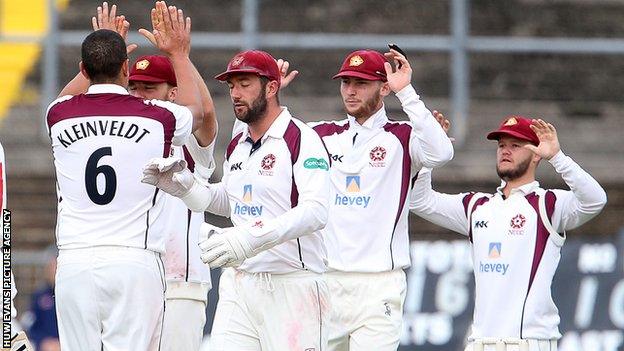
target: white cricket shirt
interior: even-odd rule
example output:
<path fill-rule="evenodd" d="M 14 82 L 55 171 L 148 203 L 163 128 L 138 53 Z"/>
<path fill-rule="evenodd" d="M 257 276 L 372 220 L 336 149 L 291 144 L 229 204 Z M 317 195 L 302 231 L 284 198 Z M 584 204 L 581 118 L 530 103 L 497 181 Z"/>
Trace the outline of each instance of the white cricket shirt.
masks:
<path fill-rule="evenodd" d="M 408 197 L 412 180 L 421 166 L 436 167 L 444 164 L 453 157 L 453 148 L 450 140 L 410 84 L 396 94 L 402 105 L 403 110 L 409 118 L 410 122 L 397 122 L 389 119 L 383 107 L 361 125 L 351 116 L 341 121 L 314 122 L 310 124 L 321 137 L 330 155 L 331 161 L 330 175 L 331 179 L 329 198 L 329 220 L 323 232 L 328 252 L 329 268 L 333 270 L 352 272 L 381 272 L 404 268 L 410 265 L 408 228 Z"/>
<path fill-rule="evenodd" d="M 279 244 L 244 261 L 239 269 L 249 272 L 287 273 L 302 270 L 321 272 L 326 271 L 326 251 L 320 231 L 327 219 L 329 157 L 318 135 L 308 126 L 291 116 L 287 108 L 281 107 L 282 111 L 258 143 L 253 143 L 249 137 L 246 125 L 233 139 L 227 148 L 223 179 L 220 183 L 208 186 L 213 196 L 207 210 L 216 214 L 230 216 L 235 226 L 254 226 L 272 232 L 265 234 L 279 237 Z"/>
<path fill-rule="evenodd" d="M 467 193 L 452 195 L 432 191 L 430 171 L 424 170 L 420 173 L 411 196 L 410 209 L 418 215 L 436 224 L 469 236 L 472 243 L 472 254 L 475 279 L 475 305 L 471 339 L 492 338 L 556 339 L 561 337 L 558 327 L 560 321 L 558 311 L 551 294 L 551 285 L 560 257 L 560 251 L 565 239 L 565 231 L 578 227 L 598 214 L 606 202 L 606 194 L 597 182 L 570 158 L 560 152 L 549 161 L 572 190 L 543 190 L 536 181 L 512 190 L 508 198 L 503 198 L 504 181 L 495 194 Z"/>
<path fill-rule="evenodd" d="M 183 145 L 190 135 L 193 119 L 190 110 L 174 103 L 156 100 L 144 100 L 130 96 L 124 87 L 111 84 L 91 85 L 86 94 L 61 97 L 50 104 L 46 118 L 51 141 L 57 180 L 58 208 L 56 235 L 59 249 L 71 249 L 107 245 L 136 247 L 163 253 L 165 245 L 165 217 L 163 213 L 167 200 L 164 193 L 153 186 L 141 183 L 143 166 L 152 158 L 169 156 L 171 145 Z"/>

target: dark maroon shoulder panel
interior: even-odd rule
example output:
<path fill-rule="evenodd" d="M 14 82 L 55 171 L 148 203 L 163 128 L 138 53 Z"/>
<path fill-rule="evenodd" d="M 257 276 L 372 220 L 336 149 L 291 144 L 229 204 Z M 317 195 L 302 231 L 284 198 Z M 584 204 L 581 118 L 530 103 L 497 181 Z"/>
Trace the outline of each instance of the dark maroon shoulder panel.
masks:
<path fill-rule="evenodd" d="M 472 228 L 472 215 L 477 208 L 482 205 L 489 201 L 490 198 L 486 196 L 480 198 L 475 201 L 473 206 L 472 209 L 467 209 L 468 203 L 467 203 L 463 206 L 465 206 L 467 211 L 470 211 L 468 216 L 469 232 L 469 241 L 473 243 Z M 468 196 L 467 196 L 463 199 L 465 200 Z"/>
<path fill-rule="evenodd" d="M 328 136 L 334 134 L 340 134 L 345 131 L 349 129 L 349 124 L 348 122 L 343 125 L 340 125 L 334 122 L 323 123 L 315 126 L 313 128 L 320 137 Z"/>
<path fill-rule="evenodd" d="M 230 142 L 227 147 L 226 152 L 226 160 L 230 161 L 229 160 L 229 159 L 234 150 L 243 134 L 243 132 L 241 132 L 235 136 Z"/>
<path fill-rule="evenodd" d="M 77 95 L 65 101 L 60 102 L 51 107 L 46 117 L 48 126 L 50 129 L 58 122 L 68 119 L 84 117 L 114 116 L 117 117 L 140 117 L 152 119 L 159 121 L 163 125 L 165 150 L 162 157 L 167 157 L 168 155 L 176 124 L 176 119 L 172 112 L 165 108 L 144 103 L 144 100 L 130 95 L 110 93 L 103 93 L 101 94 L 85 94 Z"/>
<path fill-rule="evenodd" d="M 548 238 L 550 234 L 544 225 L 544 223 L 539 210 L 539 196 L 533 192 L 525 196 L 530 205 L 533 207 L 537 215 L 537 227 L 535 245 L 532 265 L 527 293 L 530 289 L 543 255 Z M 554 194 L 552 194 L 550 207 L 554 210 Z M 546 193 L 546 204 L 548 209 L 548 201 L 549 197 Z M 552 212 L 547 215 L 552 216 Z"/>

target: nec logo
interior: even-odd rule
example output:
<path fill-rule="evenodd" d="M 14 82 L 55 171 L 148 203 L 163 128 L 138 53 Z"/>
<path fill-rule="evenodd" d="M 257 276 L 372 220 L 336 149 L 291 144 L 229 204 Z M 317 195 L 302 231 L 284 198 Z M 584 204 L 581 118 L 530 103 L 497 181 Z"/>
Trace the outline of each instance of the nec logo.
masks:
<path fill-rule="evenodd" d="M 487 228 L 488 222 L 489 221 L 476 221 L 475 224 L 475 228 Z"/>
<path fill-rule="evenodd" d="M 331 155 L 330 157 L 332 161 L 342 162 L 341 163 L 343 162 L 342 158 L 343 160 L 344 155 Z"/>
<path fill-rule="evenodd" d="M 230 168 L 230 172 L 231 171 L 241 170 L 242 168 L 242 162 L 237 162 L 239 163 L 232 164 Z"/>

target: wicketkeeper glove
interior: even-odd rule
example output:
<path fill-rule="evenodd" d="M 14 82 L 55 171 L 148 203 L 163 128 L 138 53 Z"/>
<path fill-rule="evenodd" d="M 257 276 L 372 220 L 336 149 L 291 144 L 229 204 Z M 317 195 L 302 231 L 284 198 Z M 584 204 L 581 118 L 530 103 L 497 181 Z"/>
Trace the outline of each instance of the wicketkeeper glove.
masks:
<path fill-rule="evenodd" d="M 28 338 L 24 331 L 20 331 L 22 332 L 17 333 L 12 337 L 11 342 L 11 351 L 34 351 L 34 349 L 30 343 Z"/>
<path fill-rule="evenodd" d="M 248 225 L 226 228 L 219 228 L 204 222 L 200 228 L 199 246 L 202 252 L 200 257 L 204 263 L 208 264 L 211 268 L 222 267 L 236 267 L 241 265 L 244 260 L 252 257 L 262 251 L 274 246 L 278 243 L 278 236 L 275 230 L 268 229 L 260 219 L 252 224 Z"/>
<path fill-rule="evenodd" d="M 177 197 L 183 197 L 189 193 L 195 182 L 193 174 L 188 170 L 186 161 L 178 158 L 155 158 L 150 160 L 143 170 L 143 177 L 141 182 L 156 186 L 167 193 Z"/>

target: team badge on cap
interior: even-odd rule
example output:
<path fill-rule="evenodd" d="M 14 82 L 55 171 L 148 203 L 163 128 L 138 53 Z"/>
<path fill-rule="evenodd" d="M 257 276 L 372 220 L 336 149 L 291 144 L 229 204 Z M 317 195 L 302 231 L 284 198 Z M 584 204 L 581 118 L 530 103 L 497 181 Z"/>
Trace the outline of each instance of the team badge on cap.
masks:
<path fill-rule="evenodd" d="M 512 117 L 508 119 L 504 124 L 504 126 L 512 126 L 518 124 L 518 122 L 516 118 L 514 117 Z"/>
<path fill-rule="evenodd" d="M 351 57 L 349 62 L 349 66 L 356 67 L 361 65 L 364 61 L 361 56 L 357 55 L 356 55 L 352 57 Z"/>
<path fill-rule="evenodd" d="M 237 67 L 243 62 L 244 58 L 243 56 L 239 56 L 235 58 L 231 61 L 231 66 L 233 67 Z"/>
<path fill-rule="evenodd" d="M 146 70 L 150 63 L 147 59 L 139 61 L 136 64 L 136 69 L 141 70 Z"/>

